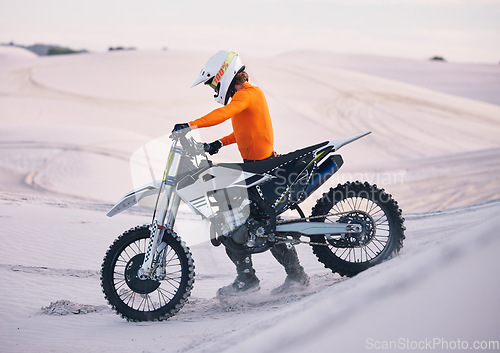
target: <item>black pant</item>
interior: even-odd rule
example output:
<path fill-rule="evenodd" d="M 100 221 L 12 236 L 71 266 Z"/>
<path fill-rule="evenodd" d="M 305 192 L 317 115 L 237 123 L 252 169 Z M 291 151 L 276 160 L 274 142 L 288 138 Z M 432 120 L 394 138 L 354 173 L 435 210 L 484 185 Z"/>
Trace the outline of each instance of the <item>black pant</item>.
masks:
<path fill-rule="evenodd" d="M 288 276 L 296 276 L 303 272 L 303 268 L 300 264 L 296 250 L 294 247 L 284 243 L 275 244 L 271 249 L 271 252 L 276 259 L 285 269 Z M 234 253 L 227 248 L 225 249 L 228 256 L 235 265 L 237 270 L 238 276 L 243 277 L 255 276 L 255 271 L 253 268 L 251 254 L 244 254 Z M 276 157 L 276 151 L 271 156 L 262 160 L 272 159 Z M 244 160 L 244 163 L 256 162 L 258 160 Z M 262 213 L 254 210 L 253 214 L 259 214 Z"/>
<path fill-rule="evenodd" d="M 272 155 L 269 157 L 259 160 L 253 160 L 243 159 L 244 163 L 248 163 L 260 161 L 267 160 L 274 158 L 277 156 L 276 152 L 273 151 Z"/>

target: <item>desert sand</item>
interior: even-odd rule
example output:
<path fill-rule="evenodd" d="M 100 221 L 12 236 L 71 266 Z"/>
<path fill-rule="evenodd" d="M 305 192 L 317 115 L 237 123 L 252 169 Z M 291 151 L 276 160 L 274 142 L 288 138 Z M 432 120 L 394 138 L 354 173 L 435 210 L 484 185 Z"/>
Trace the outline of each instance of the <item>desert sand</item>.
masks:
<path fill-rule="evenodd" d="M 366 180 L 386 189 L 399 202 L 406 219 L 406 238 L 401 255 L 351 278 L 343 278 L 322 267 L 306 244 L 298 247 L 300 258 L 311 279 L 311 286 L 305 291 L 286 297 L 271 296 L 270 291 L 284 280 L 285 273 L 268 252 L 255 256 L 254 263 L 262 286 L 260 293 L 232 306 L 215 299 L 216 289 L 233 281 L 234 268 L 222 249 L 209 245 L 207 224 L 186 209 L 181 209 L 176 231 L 191 248 L 196 268 L 196 281 L 189 301 L 177 315 L 164 322 L 130 324 L 110 310 L 100 290 L 99 272 L 103 256 L 112 241 L 126 229 L 151 221 L 145 208 L 133 208 L 112 218 L 105 217 L 111 206 L 137 183 L 129 168 L 132 155 L 146 143 L 169 134 L 175 123 L 192 120 L 218 107 L 207 87 L 188 88 L 210 53 L 170 51 L 140 51 L 41 57 L 19 48 L 0 47 L 0 223 L 1 227 L 0 268 L 0 339 L 2 352 L 292 352 L 334 351 L 363 352 L 396 344 L 398 350 L 422 349 L 432 344 L 436 352 L 460 343 L 472 351 L 476 343 L 500 350 L 500 304 L 499 228 L 500 192 L 500 67 L 496 65 L 462 64 L 301 51 L 264 59 L 241 53 L 252 82 L 266 92 L 274 126 L 276 151 L 283 153 L 321 142 L 372 130 L 372 134 L 340 150 L 346 165 L 303 205 L 307 215 L 321 193 L 343 181 Z M 228 134 L 232 128 L 229 123 L 195 132 L 198 139 L 209 142 Z M 225 148 L 212 159 L 216 162 L 241 160 L 235 146 Z"/>

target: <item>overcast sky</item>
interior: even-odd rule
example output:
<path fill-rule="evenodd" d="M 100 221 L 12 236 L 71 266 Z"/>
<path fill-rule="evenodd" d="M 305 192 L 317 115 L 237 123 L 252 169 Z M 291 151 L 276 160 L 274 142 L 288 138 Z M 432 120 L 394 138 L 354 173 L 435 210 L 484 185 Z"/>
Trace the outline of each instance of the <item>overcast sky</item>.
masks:
<path fill-rule="evenodd" d="M 13 42 L 26 45 L 37 43 L 59 44 L 78 49 L 84 48 L 94 51 L 105 51 L 110 46 L 124 46 L 142 49 L 158 49 L 162 48 L 203 51 L 232 50 L 258 56 L 272 55 L 295 49 L 316 49 L 344 53 L 366 53 L 424 59 L 438 54 L 450 61 L 500 63 L 500 0 L 244 0 L 211 1 L 198 0 L 1 0 L 0 5 L 0 43 Z"/>

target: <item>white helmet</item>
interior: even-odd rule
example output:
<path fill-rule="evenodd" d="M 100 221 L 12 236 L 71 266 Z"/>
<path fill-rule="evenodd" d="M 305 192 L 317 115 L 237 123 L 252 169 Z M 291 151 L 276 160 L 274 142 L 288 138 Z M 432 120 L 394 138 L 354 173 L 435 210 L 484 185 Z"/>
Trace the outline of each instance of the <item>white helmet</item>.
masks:
<path fill-rule="evenodd" d="M 208 59 L 208 60 L 193 83 L 191 87 L 193 87 L 203 82 L 213 88 L 215 91 L 214 99 L 219 103 L 225 105 L 234 93 L 232 88 L 233 84 L 233 80 L 236 74 L 246 69 L 237 53 L 221 50 Z"/>

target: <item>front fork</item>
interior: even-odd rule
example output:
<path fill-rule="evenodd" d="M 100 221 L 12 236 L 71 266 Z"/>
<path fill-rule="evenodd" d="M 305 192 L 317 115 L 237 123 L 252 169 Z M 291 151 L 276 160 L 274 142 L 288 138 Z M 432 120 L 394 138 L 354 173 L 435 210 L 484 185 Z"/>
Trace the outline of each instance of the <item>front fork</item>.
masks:
<path fill-rule="evenodd" d="M 165 231 L 173 231 L 175 221 L 180 202 L 179 196 L 174 192 L 175 184 L 175 180 L 183 153 L 183 150 L 174 143 L 170 151 L 166 166 L 162 184 L 160 188 L 158 197 L 161 201 L 157 207 L 150 229 L 150 236 L 143 263 L 138 272 L 138 277 L 143 280 L 150 279 L 160 280 L 165 278 L 166 247 L 166 243 L 162 242 L 163 236 Z M 163 192 L 163 197 L 160 196 Z"/>

